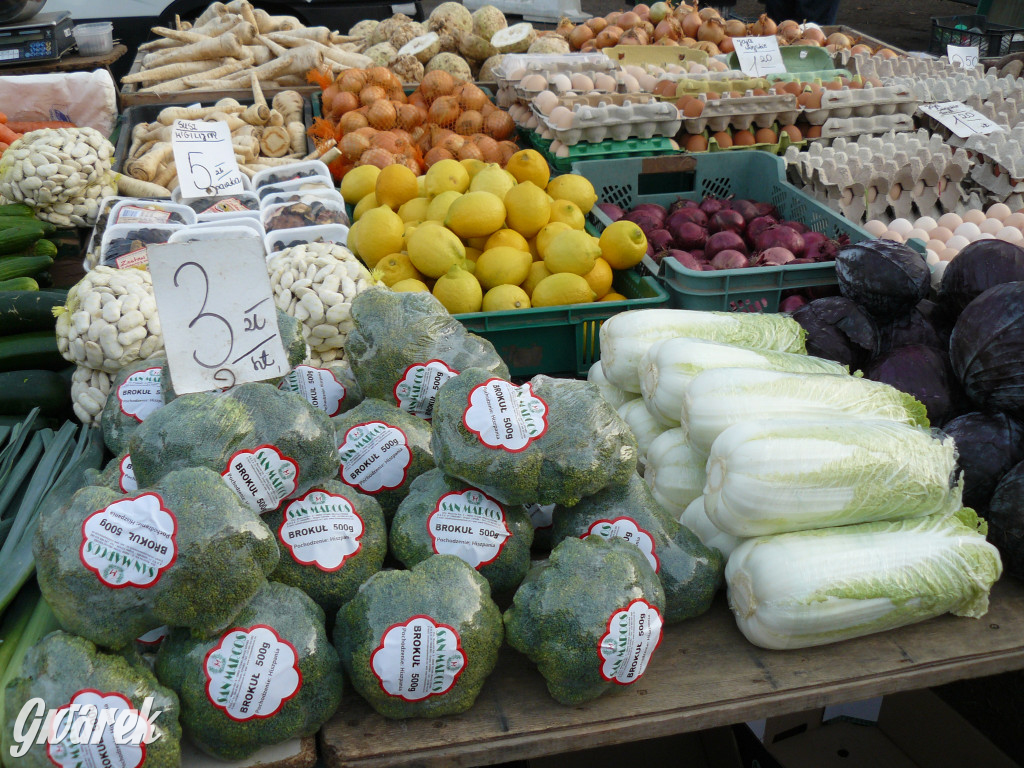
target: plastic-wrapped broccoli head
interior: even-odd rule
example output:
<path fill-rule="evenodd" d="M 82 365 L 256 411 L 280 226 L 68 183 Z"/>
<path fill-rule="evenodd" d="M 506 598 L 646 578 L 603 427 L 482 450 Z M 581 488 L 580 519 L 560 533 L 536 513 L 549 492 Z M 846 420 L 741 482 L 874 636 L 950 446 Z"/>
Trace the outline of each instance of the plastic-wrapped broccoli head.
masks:
<path fill-rule="evenodd" d="M 467 331 L 430 293 L 395 293 L 385 289 L 360 292 L 351 303 L 353 327 L 346 342 L 346 354 L 366 396 L 383 400 L 421 418 L 431 419 L 437 391 L 451 377 L 468 368 L 482 368 L 495 375 L 508 379 L 509 370 L 488 340 Z"/>
<path fill-rule="evenodd" d="M 390 544 L 394 556 L 409 568 L 435 554 L 448 554 L 460 557 L 487 579 L 494 594 L 506 593 L 517 587 L 530 567 L 530 549 L 533 538 L 533 527 L 522 505 L 505 506 L 462 481 L 446 476 L 440 469 L 434 469 L 417 478 L 399 507 L 390 528 Z"/>
<path fill-rule="evenodd" d="M 339 612 L 334 630 L 335 645 L 355 689 L 379 713 L 389 718 L 430 717 L 460 713 L 470 709 L 496 662 L 503 635 L 501 615 L 491 597 L 488 582 L 458 557 L 436 554 L 407 571 L 383 571 L 373 576 Z"/>
<path fill-rule="evenodd" d="M 185 734 L 204 751 L 223 760 L 240 760 L 268 745 L 314 734 L 334 712 L 342 698 L 343 680 L 337 653 L 329 643 L 324 626 L 324 612 L 300 589 L 269 581 L 235 619 L 231 629 L 207 639 L 197 639 L 184 630 L 175 628 L 161 644 L 154 667 L 159 680 L 177 693 L 181 701 L 181 721 Z"/>
<path fill-rule="evenodd" d="M 670 624 L 699 615 L 708 609 L 723 579 L 724 559 L 720 551 L 706 547 L 690 529 L 678 523 L 657 503 L 643 479 L 635 473 L 627 484 L 611 486 L 582 500 L 574 508 L 555 507 L 551 542 L 556 544 L 566 538 L 618 538 L 637 546 L 661 578 L 666 596 L 665 623 Z"/>
<path fill-rule="evenodd" d="M 167 363 L 163 355 L 136 362 L 122 369 L 115 379 L 102 413 L 101 420 L 104 442 L 113 455 L 122 455 L 128 450 L 128 441 L 131 435 L 148 416 L 164 404 L 162 368 Z"/>
<path fill-rule="evenodd" d="M 168 472 L 189 467 L 205 467 L 221 474 L 224 480 L 252 510 L 261 513 L 275 510 L 282 502 L 336 476 L 339 466 L 333 427 L 328 416 L 298 396 L 264 383 L 245 383 L 223 393 L 196 393 L 181 396 L 152 414 L 131 436 L 129 447 L 134 472 L 140 486 L 150 485 Z"/>
<path fill-rule="evenodd" d="M 199 632 L 211 632 L 226 626 L 266 582 L 266 576 L 278 565 L 279 551 L 272 532 L 258 516 L 242 504 L 215 472 L 200 468 L 173 471 L 152 485 L 127 495 L 92 485 L 79 490 L 63 510 L 47 515 L 35 534 L 34 553 L 40 589 L 64 628 L 110 649 L 128 647 L 136 637 L 163 624 L 192 628 Z"/>
<path fill-rule="evenodd" d="M 120 493 L 128 493 L 138 489 L 138 485 L 135 479 L 130 454 L 124 453 L 114 457 L 102 469 L 89 479 L 87 484 L 111 489 Z"/>
<path fill-rule="evenodd" d="M 435 467 L 431 444 L 431 427 L 429 423 L 381 400 L 368 398 L 353 409 L 333 419 L 340 462 L 340 477 L 343 482 L 361 492 L 375 497 L 380 504 L 386 519 L 390 521 L 414 480 L 423 473 Z"/>
<path fill-rule="evenodd" d="M 533 550 L 544 552 L 551 550 L 552 542 L 553 515 L 556 504 L 547 504 L 543 505 L 535 503 L 523 505 L 534 529 Z"/>
<path fill-rule="evenodd" d="M 179 701 L 174 692 L 162 686 L 145 666 L 131 664 L 124 656 L 102 652 L 86 639 L 58 631 L 48 635 L 27 652 L 20 674 L 8 683 L 5 693 L 5 721 L 0 732 L 5 764 L 22 768 L 82 768 L 94 766 L 123 766 L 127 768 L 178 768 L 180 761 Z M 15 724 L 24 707 L 36 699 L 43 700 L 32 712 L 38 714 L 38 719 L 29 717 L 20 733 L 28 739 L 48 734 L 44 716 L 50 711 L 63 711 L 56 735 L 65 737 L 53 744 L 32 742 L 25 753 L 16 737 Z M 92 720 L 90 706 L 95 706 L 102 715 Z M 39 728 L 36 732 L 30 724 L 39 721 Z M 12 757 L 11 748 L 16 749 L 17 757 Z"/>
<path fill-rule="evenodd" d="M 315 407 L 325 412 L 332 417 L 351 410 L 363 400 L 362 391 L 347 361 L 334 361 L 318 366 L 306 363 L 296 366 L 294 370 L 281 379 L 278 388 L 282 390 L 292 392 L 302 397 Z"/>
<path fill-rule="evenodd" d="M 447 474 L 461 478 L 507 504 L 556 503 L 571 505 L 611 484 L 626 482 L 636 469 L 637 443 L 629 427 L 602 397 L 597 386 L 587 382 L 551 378 L 541 375 L 518 387 L 483 370 L 470 368 L 447 382 L 438 395 L 435 406 L 432 443 L 436 464 Z"/>
<path fill-rule="evenodd" d="M 352 598 L 365 580 L 381 569 L 387 550 L 387 530 L 380 506 L 372 497 L 361 494 L 337 481 L 329 481 L 309 491 L 301 498 L 288 501 L 277 510 L 262 518 L 277 536 L 281 551 L 281 559 L 271 579 L 302 589 L 330 615 L 334 615 L 340 606 Z"/>
<path fill-rule="evenodd" d="M 621 539 L 567 538 L 553 549 L 548 560 L 533 567 L 515 595 L 512 606 L 503 614 L 508 644 L 531 658 L 545 679 L 550 693 L 558 702 L 569 705 L 591 701 L 617 685 L 630 685 L 643 675 L 660 641 L 666 597 L 660 581 L 641 551 Z"/>

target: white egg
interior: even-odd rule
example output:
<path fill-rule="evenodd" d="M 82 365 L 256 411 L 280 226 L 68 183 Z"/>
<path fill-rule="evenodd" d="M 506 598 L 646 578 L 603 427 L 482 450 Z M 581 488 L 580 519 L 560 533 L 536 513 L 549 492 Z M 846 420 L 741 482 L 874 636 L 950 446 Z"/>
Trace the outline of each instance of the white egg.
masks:
<path fill-rule="evenodd" d="M 525 67 L 519 67 L 511 72 L 509 75 L 509 81 L 517 81 L 522 79 L 526 75 L 526 71 Z"/>
<path fill-rule="evenodd" d="M 598 90 L 605 92 L 614 92 L 617 86 L 615 78 L 605 73 L 599 73 L 593 78 L 594 87 Z"/>
<path fill-rule="evenodd" d="M 883 233 L 880 237 L 880 239 L 892 240 L 898 243 L 902 243 L 905 242 L 904 237 L 900 233 L 892 231 L 891 228 Z"/>
<path fill-rule="evenodd" d="M 1005 221 L 1006 218 L 1011 215 L 1011 209 L 1006 205 L 1002 203 L 997 203 L 991 206 L 990 206 L 986 213 L 989 218 L 996 219 L 1000 221 Z"/>
<path fill-rule="evenodd" d="M 568 76 L 560 73 L 550 77 L 550 89 L 557 93 L 562 93 L 571 89 L 572 85 L 571 81 Z"/>
<path fill-rule="evenodd" d="M 920 218 L 915 222 L 914 226 L 927 232 L 929 232 L 937 226 L 937 223 L 933 217 L 925 216 Z"/>
<path fill-rule="evenodd" d="M 955 235 L 946 242 L 946 248 L 955 252 L 959 252 L 960 250 L 968 245 L 970 241 L 966 238 L 960 235 Z"/>
<path fill-rule="evenodd" d="M 534 96 L 533 102 L 544 115 L 549 115 L 554 108 L 558 105 L 558 96 L 551 91 L 545 90 Z"/>
<path fill-rule="evenodd" d="M 996 233 L 996 237 L 1001 240 L 1016 244 L 1020 244 L 1024 239 L 1024 234 L 1022 234 L 1021 230 L 1014 227 L 1009 226 L 1003 228 Z"/>
<path fill-rule="evenodd" d="M 682 65 L 674 64 L 669 64 L 664 71 L 675 74 L 685 71 L 684 67 Z"/>
<path fill-rule="evenodd" d="M 976 240 L 995 239 L 995 235 L 982 232 Z"/>
<path fill-rule="evenodd" d="M 636 78 L 641 88 L 645 92 L 651 92 L 658 81 L 655 76 L 648 74 L 644 74 Z"/>
<path fill-rule="evenodd" d="M 569 146 L 562 144 L 555 152 L 556 157 L 561 158 L 565 158 L 569 157 L 570 150 Z"/>
<path fill-rule="evenodd" d="M 958 251 L 954 249 L 947 247 L 943 252 L 939 254 L 942 261 L 946 262 L 950 261 L 957 256 Z"/>
<path fill-rule="evenodd" d="M 959 226 L 963 223 L 963 219 L 957 214 L 951 212 L 942 215 L 937 222 L 938 226 L 945 227 L 951 231 L 955 230 Z"/>
<path fill-rule="evenodd" d="M 930 237 L 935 240 L 939 240 L 944 243 L 953 235 L 952 231 L 948 228 L 940 225 L 935 227 L 930 233 Z"/>
<path fill-rule="evenodd" d="M 1001 230 L 1004 226 L 1003 222 L 996 218 L 986 218 L 979 226 L 980 231 L 984 234 L 989 234 L 994 235 Z"/>
<path fill-rule="evenodd" d="M 960 236 L 970 241 L 974 241 L 980 236 L 981 232 L 977 224 L 973 222 L 968 222 L 966 221 L 954 229 L 954 236 Z"/>
<path fill-rule="evenodd" d="M 927 241 L 926 246 L 929 249 L 939 253 L 945 249 L 945 242 L 940 240 L 935 239 L 931 239 Z"/>
<path fill-rule="evenodd" d="M 936 252 L 930 249 L 926 249 L 926 261 L 929 265 L 933 265 L 940 262 L 940 258 Z"/>
<path fill-rule="evenodd" d="M 625 72 L 637 78 L 645 73 L 642 67 L 635 65 L 629 65 L 622 68 Z"/>
<path fill-rule="evenodd" d="M 544 90 L 549 85 L 546 79 L 543 75 L 537 74 L 532 74 L 523 78 L 520 83 L 521 88 L 528 91 L 538 90 Z"/>
<path fill-rule="evenodd" d="M 942 277 L 947 265 L 947 261 L 941 261 L 932 267 L 931 282 L 932 289 L 937 291 L 941 285 Z"/>
<path fill-rule="evenodd" d="M 899 233 L 905 237 L 913 228 L 913 224 L 908 220 L 904 218 L 895 218 L 889 225 L 888 230 Z"/>
<path fill-rule="evenodd" d="M 1024 229 L 1024 213 L 1016 212 L 1013 213 L 1004 220 L 1004 225 L 1015 227 L 1019 229 Z"/>
<path fill-rule="evenodd" d="M 725 62 L 715 59 L 710 59 L 708 66 L 710 71 L 721 72 L 728 71 L 729 67 Z"/>
<path fill-rule="evenodd" d="M 592 79 L 583 73 L 574 73 L 571 78 L 571 83 L 574 90 L 587 92 L 594 88 L 594 83 Z"/>
<path fill-rule="evenodd" d="M 567 108 L 561 105 L 554 108 L 549 116 L 551 122 L 557 129 L 568 129 L 572 127 L 574 114 Z"/>
<path fill-rule="evenodd" d="M 628 74 L 624 74 L 622 77 L 623 82 L 626 92 L 631 93 L 635 93 L 641 90 L 639 83 L 636 78 Z"/>
<path fill-rule="evenodd" d="M 924 243 L 926 243 L 929 239 L 928 233 L 921 229 L 914 227 L 906 236 L 907 240 L 913 239 L 917 239 Z"/>
<path fill-rule="evenodd" d="M 881 236 L 888 228 L 884 223 L 876 219 L 872 219 L 865 223 L 864 228 L 868 233 L 875 237 Z"/>
<path fill-rule="evenodd" d="M 983 210 L 977 209 L 972 209 L 967 211 L 966 211 L 962 218 L 965 223 L 971 223 L 979 225 L 987 218 Z"/>

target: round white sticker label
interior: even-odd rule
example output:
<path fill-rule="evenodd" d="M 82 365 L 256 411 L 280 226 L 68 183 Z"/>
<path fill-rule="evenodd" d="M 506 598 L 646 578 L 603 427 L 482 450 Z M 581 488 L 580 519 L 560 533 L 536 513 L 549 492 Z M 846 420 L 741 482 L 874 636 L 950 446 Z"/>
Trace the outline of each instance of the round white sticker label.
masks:
<path fill-rule="evenodd" d="M 267 718 L 277 713 L 287 701 L 297 694 L 302 683 L 295 647 L 280 637 L 273 628 L 265 625 L 256 625 L 249 628 L 233 629 L 222 635 L 220 643 L 208 651 L 203 667 L 207 682 L 206 693 L 210 702 L 233 720 L 242 721 L 254 718 Z"/>
<path fill-rule="evenodd" d="M 631 684 L 641 677 L 661 639 L 662 617 L 656 608 L 642 599 L 636 599 L 625 608 L 612 614 L 608 621 L 607 633 L 599 640 L 598 651 L 601 664 L 600 673 L 603 679 L 622 685 Z"/>
<path fill-rule="evenodd" d="M 170 633 L 170 627 L 165 625 L 152 630 L 136 638 L 136 643 L 143 646 L 148 650 L 154 651 Z"/>
<path fill-rule="evenodd" d="M 130 454 L 126 454 L 119 464 L 119 486 L 121 491 L 126 493 L 138 490 L 138 485 L 133 470 Z"/>
<path fill-rule="evenodd" d="M 440 360 L 435 359 L 424 363 L 418 363 L 408 366 L 394 387 L 394 395 L 397 406 L 403 410 L 426 420 L 431 420 L 437 392 L 446 381 L 459 373 Z"/>
<path fill-rule="evenodd" d="M 604 519 L 595 521 L 581 538 L 586 538 L 590 536 L 598 536 L 604 539 L 618 538 L 634 545 L 642 552 L 654 570 L 658 572 L 660 568 L 660 562 L 656 554 L 656 548 L 652 536 L 632 519 L 627 517 L 621 517 L 613 519 Z"/>
<path fill-rule="evenodd" d="M 556 504 L 542 505 L 535 503 L 527 506 L 526 510 L 535 529 L 548 528 L 552 526 L 553 520 L 553 514 Z"/>
<path fill-rule="evenodd" d="M 466 664 L 466 658 L 462 650 L 460 637 L 452 627 L 434 622 L 429 616 L 419 615 L 411 618 L 405 623 L 392 625 L 384 634 L 379 645 L 371 656 L 371 667 L 383 691 L 389 695 L 413 702 L 450 691 Z"/>
<path fill-rule="evenodd" d="M 229 459 L 226 469 L 221 474 L 225 481 L 247 506 L 261 514 L 274 510 L 295 491 L 298 482 L 299 468 L 297 461 L 285 455 L 272 445 L 262 445 L 253 450 L 240 450 Z"/>
<path fill-rule="evenodd" d="M 427 525 L 434 553 L 455 555 L 477 569 L 494 561 L 500 554 L 510 534 L 503 509 L 499 503 L 477 489 L 468 488 L 460 492 L 447 493 L 439 499 L 434 510 L 428 517 Z"/>
<path fill-rule="evenodd" d="M 534 440 L 542 436 L 547 430 L 547 405 L 543 400 L 533 395 L 531 385 L 527 383 L 518 387 L 501 379 L 493 378 L 473 389 L 469 395 L 467 407 L 463 415 L 463 422 L 466 428 L 477 435 L 481 443 L 489 448 L 517 452 L 524 450 Z"/>
<path fill-rule="evenodd" d="M 75 693 L 68 704 L 56 710 L 51 726 L 46 750 L 49 758 L 59 768 L 137 768 L 145 763 L 147 742 L 151 740 L 152 726 L 144 714 L 133 707 L 129 699 L 119 693 L 105 693 L 92 689 L 85 689 Z"/>
<path fill-rule="evenodd" d="M 315 488 L 287 505 L 278 533 L 280 541 L 297 563 L 304 565 L 313 565 L 325 572 L 333 572 L 339 570 L 348 558 L 359 552 L 364 528 L 362 520 L 348 499 L 343 496 Z"/>
<path fill-rule="evenodd" d="M 312 405 L 333 417 L 339 414 L 347 393 L 345 386 L 338 380 L 330 370 L 306 365 L 299 365 L 282 379 L 277 388 L 300 395 Z"/>
<path fill-rule="evenodd" d="M 122 413 L 135 419 L 140 423 L 154 411 L 163 406 L 162 372 L 160 367 L 153 367 L 131 374 L 116 390 L 117 397 Z"/>
<path fill-rule="evenodd" d="M 84 566 L 91 571 L 107 586 L 115 589 L 132 586 L 142 588 L 151 587 L 176 560 L 176 517 L 164 507 L 161 497 L 154 493 L 147 493 L 135 498 L 119 500 L 93 513 L 83 521 L 80 557 Z"/>
<path fill-rule="evenodd" d="M 412 456 L 405 433 L 400 429 L 382 422 L 366 422 L 350 428 L 346 433 L 339 448 L 341 481 L 370 495 L 400 487 L 405 481 Z"/>

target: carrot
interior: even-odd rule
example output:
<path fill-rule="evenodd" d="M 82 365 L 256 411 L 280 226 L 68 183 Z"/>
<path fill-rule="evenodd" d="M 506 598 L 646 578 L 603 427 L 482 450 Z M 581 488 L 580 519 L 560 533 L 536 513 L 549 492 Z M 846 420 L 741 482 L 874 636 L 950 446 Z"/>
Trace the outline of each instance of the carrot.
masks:
<path fill-rule="evenodd" d="M 0 141 L 6 142 L 8 144 L 12 143 L 21 137 L 21 134 L 17 133 L 12 130 L 5 124 L 0 124 Z"/>
<path fill-rule="evenodd" d="M 37 130 L 63 128 L 72 128 L 77 127 L 74 122 L 56 121 L 17 121 L 7 122 L 7 127 L 14 131 L 22 134 Z"/>

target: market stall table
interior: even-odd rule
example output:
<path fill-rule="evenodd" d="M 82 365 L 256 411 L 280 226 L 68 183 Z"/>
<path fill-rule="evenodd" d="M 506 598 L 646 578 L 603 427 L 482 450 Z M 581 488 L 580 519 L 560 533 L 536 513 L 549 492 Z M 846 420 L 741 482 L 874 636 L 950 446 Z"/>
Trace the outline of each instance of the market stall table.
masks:
<path fill-rule="evenodd" d="M 457 717 L 395 721 L 380 717 L 356 696 L 349 694 L 336 715 L 321 731 L 321 756 L 328 768 L 370 768 L 486 765 L 693 731 L 1024 668 L 1024 584 L 1006 576 L 993 588 L 989 613 L 980 620 L 946 616 L 923 623 L 830 646 L 792 651 L 767 651 L 748 643 L 740 633 L 723 597 L 702 617 L 669 628 L 641 681 L 582 706 L 564 707 L 551 699 L 538 672 L 526 658 L 504 647 L 497 666 L 471 711 Z"/>

